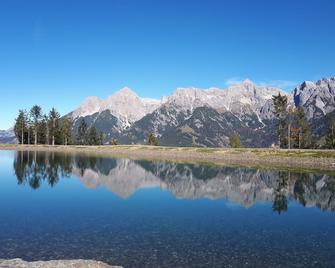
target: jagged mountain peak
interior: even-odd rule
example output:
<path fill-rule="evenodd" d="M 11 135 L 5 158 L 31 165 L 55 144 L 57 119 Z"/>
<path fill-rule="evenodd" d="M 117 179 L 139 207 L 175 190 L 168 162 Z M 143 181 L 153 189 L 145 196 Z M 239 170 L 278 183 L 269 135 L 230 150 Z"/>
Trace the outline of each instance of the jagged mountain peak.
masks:
<path fill-rule="evenodd" d="M 102 100 L 95 96 L 90 96 L 86 98 L 81 104 L 72 114 L 72 118 L 84 117 L 85 116 L 93 114 L 99 111 L 102 101 Z"/>
<path fill-rule="evenodd" d="M 166 101 L 166 105 L 171 105 L 179 109 L 184 111 L 188 111 L 192 112 L 195 108 L 202 106 L 211 106 L 212 101 L 212 97 L 217 94 L 213 90 L 196 88 L 194 87 L 191 87 L 187 88 L 177 88 L 172 95 L 168 96 Z"/>
<path fill-rule="evenodd" d="M 327 78 L 325 77 L 321 79 L 316 81 L 309 81 L 307 80 L 303 82 L 298 86 L 296 88 L 304 89 L 309 88 L 311 88 L 315 90 L 318 89 L 315 87 L 322 86 L 326 86 L 330 84 L 330 85 L 334 83 L 335 83 L 335 77 L 333 77 Z"/>
<path fill-rule="evenodd" d="M 201 92 L 204 90 L 199 88 L 193 87 L 178 87 L 173 93 L 172 95 L 190 94 L 197 94 L 197 92 Z"/>
<path fill-rule="evenodd" d="M 324 122 L 325 115 L 335 110 L 335 78 L 323 78 L 317 82 L 305 81 L 291 93 L 286 92 L 276 87 L 256 84 L 248 79 L 223 89 L 214 87 L 206 89 L 194 87 L 179 87 L 170 95 L 160 99 L 140 98 L 130 87 L 125 87 L 116 92 L 105 100 L 94 97 L 87 98 L 82 105 L 81 109 L 77 109 L 73 114 L 92 114 L 85 119 L 89 125 L 94 125 L 98 131 L 103 130 L 106 134 L 106 140 L 112 137 L 119 139 L 121 143 L 145 143 L 149 133 L 155 133 L 160 144 L 171 145 L 190 145 L 195 144 L 207 146 L 227 146 L 230 134 L 234 131 L 238 132 L 246 146 L 269 146 L 276 141 L 272 97 L 279 94 L 286 95 L 288 99 L 289 105 L 304 106 L 308 120 L 312 118 L 316 122 Z M 321 126 L 318 130 L 323 135 L 325 127 Z"/>
<path fill-rule="evenodd" d="M 316 84 L 316 85 L 320 85 L 325 84 L 335 83 L 335 77 L 331 77 L 329 78 L 323 78 L 317 81 Z"/>
<path fill-rule="evenodd" d="M 242 83 L 242 85 L 249 86 L 254 86 L 255 85 L 252 80 L 251 80 L 247 78 L 248 79 L 245 79 Z"/>
<path fill-rule="evenodd" d="M 307 81 L 302 82 L 300 86 L 300 87 L 305 88 L 311 87 L 315 87 L 315 83 L 313 81 L 309 81 L 305 80 Z"/>
<path fill-rule="evenodd" d="M 137 94 L 130 88 L 126 86 L 122 88 L 113 94 L 111 97 L 116 96 L 133 97 L 137 97 L 139 98 Z"/>
<path fill-rule="evenodd" d="M 159 100 L 148 98 L 140 98 L 133 90 L 128 87 L 124 87 L 117 91 L 106 99 L 102 100 L 96 97 L 90 97 L 86 98 L 84 102 L 72 113 L 72 118 L 76 120 L 77 118 L 82 117 L 91 116 L 95 114 L 102 114 L 106 111 L 110 112 L 111 115 L 118 120 L 118 125 L 116 128 L 120 131 L 130 126 L 134 122 L 138 120 L 147 114 L 153 112 L 162 102 Z"/>
<path fill-rule="evenodd" d="M 14 144 L 18 142 L 17 141 L 14 131 L 14 129 L 13 127 L 7 130 L 0 130 L 0 143 Z"/>
<path fill-rule="evenodd" d="M 256 112 L 257 114 L 266 103 L 266 102 L 271 101 L 272 96 L 280 93 L 285 95 L 289 94 L 278 88 L 267 86 L 261 86 L 254 84 L 251 80 L 247 79 L 241 83 L 233 85 L 225 89 L 216 88 L 202 89 L 193 87 L 185 88 L 177 88 L 171 96 L 167 97 L 166 103 L 172 105 L 182 111 L 188 111 L 192 112 L 195 108 L 203 106 L 211 107 L 221 112 L 229 110 L 234 111 L 238 110 L 241 111 L 250 111 L 251 113 Z M 272 116 L 271 111 L 266 117 L 268 118 Z M 247 104 L 247 109 L 243 109 L 241 108 Z"/>
<path fill-rule="evenodd" d="M 308 118 L 318 117 L 324 115 L 331 112 L 335 110 L 335 78 L 333 77 L 331 78 L 323 78 L 315 82 L 309 81 L 305 81 L 295 88 L 293 92 L 294 101 L 296 106 L 303 106 L 305 109 Z"/>

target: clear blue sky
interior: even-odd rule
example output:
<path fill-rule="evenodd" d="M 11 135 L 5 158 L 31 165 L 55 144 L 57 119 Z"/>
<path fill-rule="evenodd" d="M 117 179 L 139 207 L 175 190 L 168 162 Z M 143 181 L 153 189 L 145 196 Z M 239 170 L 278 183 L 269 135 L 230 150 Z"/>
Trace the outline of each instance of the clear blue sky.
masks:
<path fill-rule="evenodd" d="M 0 118 L 0 129 L 10 128 L 19 108 L 28 108 L 34 104 L 39 104 L 46 110 L 54 106 L 63 114 L 72 110 L 80 104 L 86 96 L 95 95 L 104 99 L 123 86 L 129 86 L 141 96 L 158 98 L 171 93 L 177 87 L 195 86 L 204 88 L 212 86 L 224 87 L 233 81 L 248 78 L 260 83 L 281 85 L 287 90 L 292 89 L 293 85 L 304 80 L 312 80 L 335 75 L 335 0 L 284 0 L 278 1 L 262 0 L 234 0 L 227 1 L 221 0 L 93 0 L 89 1 L 53 0 L 48 1 L 20 0 L 0 0 L 0 89 L 1 95 Z"/>

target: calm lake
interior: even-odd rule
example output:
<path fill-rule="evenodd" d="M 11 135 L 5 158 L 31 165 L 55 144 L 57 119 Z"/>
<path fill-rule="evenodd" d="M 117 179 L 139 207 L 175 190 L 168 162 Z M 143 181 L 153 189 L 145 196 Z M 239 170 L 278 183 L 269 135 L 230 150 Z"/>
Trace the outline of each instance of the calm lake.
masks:
<path fill-rule="evenodd" d="M 75 259 L 93 259 L 128 267 L 335 267 L 335 177 L 320 173 L 316 174 L 273 170 L 171 163 L 171 162 L 118 159 L 77 154 L 65 154 L 49 152 L 28 152 L 0 151 L 0 258 L 21 258 L 25 260 Z"/>

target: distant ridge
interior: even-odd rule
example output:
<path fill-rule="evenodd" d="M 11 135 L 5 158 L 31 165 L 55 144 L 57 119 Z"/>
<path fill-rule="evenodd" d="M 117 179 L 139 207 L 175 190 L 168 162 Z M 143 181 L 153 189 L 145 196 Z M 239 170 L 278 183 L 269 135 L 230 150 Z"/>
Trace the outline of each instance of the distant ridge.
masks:
<path fill-rule="evenodd" d="M 17 142 L 13 128 L 12 128 L 8 130 L 0 130 L 0 143 L 5 144 L 16 144 Z"/>
<path fill-rule="evenodd" d="M 217 88 L 201 89 L 192 87 L 186 88 L 178 88 L 169 96 L 165 96 L 159 100 L 140 98 L 131 88 L 126 87 L 113 94 L 105 100 L 101 100 L 95 97 L 89 97 L 79 107 L 69 114 L 75 122 L 74 135 L 79 123 L 79 119 L 84 118 L 89 126 L 95 126 L 97 130 L 105 132 L 105 142 L 112 138 L 118 139 L 121 143 L 130 144 L 141 144 L 146 143 L 149 134 L 153 133 L 157 136 L 159 144 L 175 146 L 195 146 L 226 147 L 229 143 L 229 138 L 235 131 L 239 134 L 245 146 L 256 147 L 268 147 L 277 141 L 277 131 L 273 114 L 272 96 L 280 94 L 286 95 L 291 106 L 301 106 L 305 108 L 307 117 L 311 124 L 314 134 L 321 137 L 325 135 L 327 117 L 331 116 L 335 108 L 335 78 L 324 78 L 315 82 L 304 81 L 290 93 L 272 86 L 257 85 L 248 79 L 239 84 L 232 85 L 224 89 Z"/>
<path fill-rule="evenodd" d="M 154 133 L 160 145 L 225 147 L 229 145 L 229 138 L 234 132 L 238 133 L 244 145 L 250 147 L 268 147 L 277 142 L 277 129 L 273 114 L 272 96 L 280 94 L 288 96 L 289 105 L 296 107 L 304 107 L 308 119 L 315 137 L 323 137 L 326 133 L 327 125 L 330 119 L 335 117 L 335 77 L 331 78 L 323 78 L 315 82 L 304 81 L 289 93 L 279 88 L 261 85 L 257 85 L 248 79 L 239 84 L 232 85 L 224 89 L 217 88 L 201 89 L 192 87 L 186 88 L 178 88 L 169 96 L 165 96 L 160 99 L 140 98 L 131 88 L 125 87 L 103 100 L 93 96 L 86 98 L 78 108 L 66 115 L 74 120 L 73 135 L 75 136 L 80 120 L 84 119 L 89 127 L 94 126 L 98 132 L 102 131 L 105 135 L 105 144 L 113 137 L 123 144 L 145 144 L 150 133 Z M 12 131 L 0 131 L 0 143 L 14 143 L 16 140 Z"/>

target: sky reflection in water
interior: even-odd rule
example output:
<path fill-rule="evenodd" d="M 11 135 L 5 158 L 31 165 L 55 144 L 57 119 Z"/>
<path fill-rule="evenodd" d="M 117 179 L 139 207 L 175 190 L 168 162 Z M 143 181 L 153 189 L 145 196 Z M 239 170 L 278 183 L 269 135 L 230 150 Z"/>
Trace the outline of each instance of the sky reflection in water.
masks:
<path fill-rule="evenodd" d="M 93 156 L 38 152 L 14 152 L 0 151 L 0 258 L 10 258 L 19 257 L 27 260 L 83 258 L 95 259 L 128 267 L 282 267 L 335 267 L 335 230 L 335 180 L 333 176 L 321 174 L 198 165 L 102 158 Z"/>

